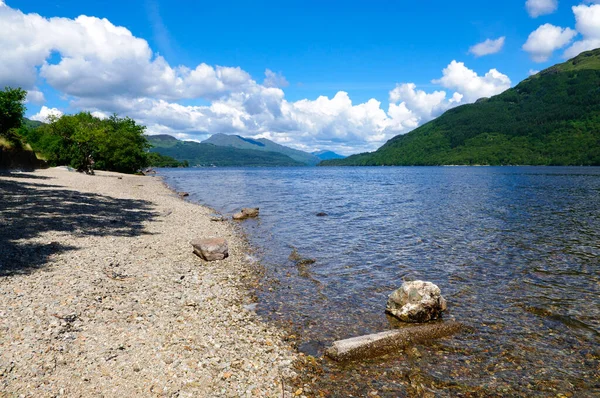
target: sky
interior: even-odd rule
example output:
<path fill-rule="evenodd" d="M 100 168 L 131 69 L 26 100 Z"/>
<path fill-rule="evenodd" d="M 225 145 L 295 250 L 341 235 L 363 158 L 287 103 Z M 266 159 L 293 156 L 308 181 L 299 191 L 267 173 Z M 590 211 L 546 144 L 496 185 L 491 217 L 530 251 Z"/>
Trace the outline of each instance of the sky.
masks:
<path fill-rule="evenodd" d="M 181 139 L 201 141 L 216 133 L 236 134 L 248 137 L 264 138 L 305 151 L 332 150 L 345 155 L 375 150 L 397 134 L 405 134 L 451 108 L 504 92 L 535 72 L 600 46 L 600 0 L 506 0 L 498 3 L 469 0 L 274 1 L 108 0 L 0 0 L 0 87 L 21 87 L 27 90 L 27 116 L 44 122 L 48 116 L 88 111 L 102 118 L 114 113 L 131 117 L 147 127 L 147 134 L 170 134 Z"/>

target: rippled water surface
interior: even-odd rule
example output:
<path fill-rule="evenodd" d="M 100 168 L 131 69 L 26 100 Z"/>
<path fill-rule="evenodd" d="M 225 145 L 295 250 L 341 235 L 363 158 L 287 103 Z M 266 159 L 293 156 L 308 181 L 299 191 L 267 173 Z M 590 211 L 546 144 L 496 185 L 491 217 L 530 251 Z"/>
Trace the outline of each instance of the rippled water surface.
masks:
<path fill-rule="evenodd" d="M 260 207 L 260 218 L 242 223 L 266 268 L 265 289 L 259 291 L 259 312 L 274 320 L 292 322 L 300 337 L 299 348 L 308 354 L 319 355 L 332 340 L 389 329 L 395 323 L 383 313 L 388 295 L 405 280 L 420 279 L 436 282 L 449 302 L 448 319 L 457 319 L 471 327 L 471 332 L 419 348 L 416 355 L 405 354 L 345 367 L 326 362 L 323 390 L 333 395 L 345 395 L 335 388 L 345 377 L 358 380 L 352 392 L 358 395 L 374 390 L 383 396 L 400 396 L 417 392 L 446 396 L 461 392 L 479 395 L 552 395 L 599 396 L 600 383 L 600 168 L 484 167 L 380 168 L 265 168 L 243 169 L 220 168 L 161 170 L 167 184 L 178 190 L 189 191 L 191 199 L 229 215 L 242 207 Z M 300 256 L 317 261 L 299 266 L 288 258 L 294 248 Z"/>

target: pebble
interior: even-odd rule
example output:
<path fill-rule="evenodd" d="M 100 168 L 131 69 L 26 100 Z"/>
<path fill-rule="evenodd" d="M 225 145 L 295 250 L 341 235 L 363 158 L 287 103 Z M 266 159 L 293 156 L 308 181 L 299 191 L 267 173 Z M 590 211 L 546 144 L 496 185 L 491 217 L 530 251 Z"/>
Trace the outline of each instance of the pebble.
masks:
<path fill-rule="evenodd" d="M 250 293 L 244 286 L 253 269 L 246 244 L 229 223 L 212 223 L 209 209 L 181 200 L 164 186 L 160 178 L 124 175 L 102 172 L 89 176 L 57 169 L 47 169 L 31 173 L 36 179 L 23 179 L 9 174 L 0 176 L 0 185 L 4 206 L 0 206 L 0 219 L 9 221 L 0 230 L 0 242 L 14 242 L 5 238 L 21 237 L 18 244 L 1 247 L 0 264 L 17 261 L 39 263 L 39 267 L 1 277 L 0 302 L 0 390 L 10 396 L 115 396 L 144 397 L 153 395 L 206 396 L 282 396 L 281 380 L 295 377 L 292 365 L 297 355 L 284 340 L 284 332 L 261 320 L 250 307 L 245 309 L 239 303 L 253 302 Z M 189 239 L 197 237 L 228 236 L 230 257 L 216 265 L 202 264 L 189 248 Z M 294 394 L 290 382 L 286 382 L 287 396 Z M 5 187 L 21 186 L 18 192 L 12 192 Z"/>

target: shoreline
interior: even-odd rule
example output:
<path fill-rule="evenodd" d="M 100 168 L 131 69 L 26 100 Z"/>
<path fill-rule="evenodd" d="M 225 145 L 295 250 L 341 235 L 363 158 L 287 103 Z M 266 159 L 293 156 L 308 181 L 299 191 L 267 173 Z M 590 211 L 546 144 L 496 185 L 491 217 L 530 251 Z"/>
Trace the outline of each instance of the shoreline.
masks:
<path fill-rule="evenodd" d="M 135 176 L 105 172 L 90 176 L 55 168 L 35 172 L 0 175 L 2 202 L 0 216 L 5 226 L 0 233 L 0 272 L 0 348 L 3 353 L 0 363 L 0 390 L 8 394 L 31 396 L 94 396 L 104 394 L 130 396 L 280 396 L 291 392 L 292 364 L 298 356 L 284 340 L 286 333 L 243 306 L 253 302 L 250 285 L 258 276 L 247 261 L 249 245 L 230 222 L 210 222 L 208 207 L 180 199 L 159 177 Z M 223 237 L 228 240 L 230 256 L 224 260 L 206 263 L 193 254 L 189 241 L 204 237 Z"/>

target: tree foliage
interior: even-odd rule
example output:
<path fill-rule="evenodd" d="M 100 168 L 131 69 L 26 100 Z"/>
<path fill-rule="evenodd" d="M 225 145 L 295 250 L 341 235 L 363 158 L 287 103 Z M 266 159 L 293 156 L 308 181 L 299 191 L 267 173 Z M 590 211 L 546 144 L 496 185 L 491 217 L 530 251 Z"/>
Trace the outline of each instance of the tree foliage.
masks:
<path fill-rule="evenodd" d="M 13 88 L 7 87 L 2 91 L 0 91 L 0 136 L 14 142 L 18 141 L 15 131 L 21 127 L 24 114 L 26 109 L 24 105 L 27 93 L 26 91 L 19 88 Z"/>
<path fill-rule="evenodd" d="M 169 156 L 165 156 L 155 152 L 148 153 L 148 158 L 149 166 L 154 167 L 179 168 L 177 167 L 189 167 L 189 161 L 185 160 L 181 162 Z"/>
<path fill-rule="evenodd" d="M 133 173 L 148 165 L 148 156 L 147 151 L 150 146 L 144 134 L 145 127 L 137 124 L 134 120 L 127 117 L 123 118 L 114 115 L 107 119 L 100 119 L 87 112 L 83 112 L 73 115 L 64 115 L 59 118 L 52 118 L 49 123 L 34 129 L 28 129 L 22 132 L 35 150 L 41 152 L 51 165 L 68 165 L 82 172 L 93 173 L 94 169 L 99 169 L 127 173 Z"/>

